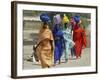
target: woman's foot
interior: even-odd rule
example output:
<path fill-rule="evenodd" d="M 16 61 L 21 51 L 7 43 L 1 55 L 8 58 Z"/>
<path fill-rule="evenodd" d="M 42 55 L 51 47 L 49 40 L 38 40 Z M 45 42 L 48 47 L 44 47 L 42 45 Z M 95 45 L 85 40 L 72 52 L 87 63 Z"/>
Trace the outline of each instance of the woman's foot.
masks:
<path fill-rule="evenodd" d="M 76 56 L 72 56 L 72 58 L 70 59 L 75 60 L 76 58 Z"/>
<path fill-rule="evenodd" d="M 50 68 L 50 66 L 47 67 Z"/>

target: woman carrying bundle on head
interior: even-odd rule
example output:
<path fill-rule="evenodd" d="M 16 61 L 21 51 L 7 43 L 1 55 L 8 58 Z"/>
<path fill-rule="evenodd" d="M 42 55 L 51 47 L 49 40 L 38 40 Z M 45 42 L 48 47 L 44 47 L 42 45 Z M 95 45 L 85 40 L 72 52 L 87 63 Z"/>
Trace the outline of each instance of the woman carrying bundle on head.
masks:
<path fill-rule="evenodd" d="M 40 15 L 40 18 L 43 23 L 43 27 L 42 25 L 39 33 L 39 39 L 37 43 L 38 47 L 36 48 L 36 52 L 39 60 L 41 64 L 42 68 L 48 68 L 52 66 L 53 64 L 53 36 L 51 30 L 49 28 L 48 24 L 47 24 L 50 19 L 48 15 L 44 13 Z"/>
<path fill-rule="evenodd" d="M 64 47 L 65 51 L 64 49 L 65 55 L 65 60 L 67 63 L 70 53 L 71 52 L 69 52 L 74 45 L 75 44 L 72 40 L 72 37 L 71 26 L 70 27 L 68 16 L 67 18 L 66 14 L 64 14 L 63 21 L 64 27 L 63 34 L 65 45 L 65 49 Z"/>
<path fill-rule="evenodd" d="M 60 65 L 61 60 L 61 58 L 63 51 L 63 42 L 64 44 L 63 40 L 64 42 L 63 37 L 62 28 L 61 23 L 61 19 L 60 14 L 56 14 L 53 19 L 53 22 L 54 24 L 52 32 L 53 32 L 54 40 L 55 44 L 53 45 L 55 45 L 54 54 L 54 64 L 55 66 L 58 60 Z"/>
<path fill-rule="evenodd" d="M 75 45 L 74 45 L 76 57 L 77 59 L 81 57 L 82 49 L 84 47 L 86 47 L 86 37 L 85 30 L 81 28 L 80 23 L 81 21 L 79 16 L 74 16 L 75 23 L 73 31 L 73 40 L 75 43 Z"/>

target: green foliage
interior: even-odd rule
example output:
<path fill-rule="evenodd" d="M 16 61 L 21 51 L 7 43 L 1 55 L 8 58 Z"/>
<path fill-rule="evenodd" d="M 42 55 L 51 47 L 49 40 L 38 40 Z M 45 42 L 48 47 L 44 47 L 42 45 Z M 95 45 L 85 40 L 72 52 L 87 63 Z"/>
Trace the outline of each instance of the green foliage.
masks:
<path fill-rule="evenodd" d="M 84 17 L 81 17 L 81 21 L 82 21 L 81 25 L 83 28 L 87 28 L 90 23 L 90 21 L 88 21 L 88 19 Z"/>

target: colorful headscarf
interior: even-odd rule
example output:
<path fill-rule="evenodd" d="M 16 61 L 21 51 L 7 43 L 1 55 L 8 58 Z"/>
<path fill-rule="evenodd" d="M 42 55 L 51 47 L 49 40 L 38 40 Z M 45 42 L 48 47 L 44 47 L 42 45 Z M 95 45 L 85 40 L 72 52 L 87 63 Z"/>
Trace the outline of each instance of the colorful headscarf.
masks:
<path fill-rule="evenodd" d="M 54 24 L 60 24 L 61 22 L 61 18 L 60 14 L 58 14 L 54 16 L 53 19 Z"/>
<path fill-rule="evenodd" d="M 48 15 L 49 14 L 44 13 L 43 12 L 40 16 L 41 21 L 45 23 L 47 23 L 50 19 Z"/>
<path fill-rule="evenodd" d="M 80 21 L 80 16 L 74 16 L 74 19 L 76 23 L 79 23 Z"/>
<path fill-rule="evenodd" d="M 69 21 L 68 16 L 67 18 L 66 14 L 64 14 L 63 21 L 63 23 L 68 23 Z"/>

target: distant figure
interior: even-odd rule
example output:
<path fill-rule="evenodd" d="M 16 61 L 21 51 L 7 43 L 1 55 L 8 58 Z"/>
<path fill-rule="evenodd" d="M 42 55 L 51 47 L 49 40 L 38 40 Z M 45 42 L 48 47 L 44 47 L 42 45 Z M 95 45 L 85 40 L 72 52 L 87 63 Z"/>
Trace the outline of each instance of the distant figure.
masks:
<path fill-rule="evenodd" d="M 84 29 L 82 27 L 81 29 L 80 22 L 81 21 L 79 16 L 74 16 L 74 19 L 76 23 L 75 24 L 73 31 L 73 40 L 75 43 L 74 47 L 75 49 L 76 57 L 77 59 L 81 57 L 82 49 L 84 47 L 86 47 L 86 42 L 87 44 L 86 39 L 86 34 Z"/>
<path fill-rule="evenodd" d="M 49 16 L 46 14 L 44 13 L 40 15 L 40 18 L 43 23 L 43 25 L 41 29 L 40 30 L 39 35 L 39 39 L 37 43 L 38 47 L 36 49 L 37 55 L 43 69 L 44 68 L 48 68 L 52 66 L 53 64 L 53 36 L 51 31 L 48 26 L 47 22 L 49 21 Z"/>
<path fill-rule="evenodd" d="M 55 43 L 54 42 L 55 47 L 54 52 L 54 64 L 55 66 L 58 60 L 60 65 L 60 61 L 63 51 L 63 40 L 64 42 L 63 37 L 62 28 L 61 23 L 61 19 L 60 14 L 56 14 L 53 19 L 53 22 L 54 24 L 52 32 L 53 32 L 54 41 Z"/>
<path fill-rule="evenodd" d="M 39 44 L 36 46 L 37 45 L 33 45 L 33 53 L 31 57 L 35 57 L 33 59 L 33 61 L 39 62 L 38 56 L 37 56 L 36 52 L 36 48 L 37 48 Z M 35 60 L 34 61 L 34 59 L 35 59 Z"/>

